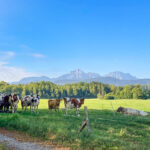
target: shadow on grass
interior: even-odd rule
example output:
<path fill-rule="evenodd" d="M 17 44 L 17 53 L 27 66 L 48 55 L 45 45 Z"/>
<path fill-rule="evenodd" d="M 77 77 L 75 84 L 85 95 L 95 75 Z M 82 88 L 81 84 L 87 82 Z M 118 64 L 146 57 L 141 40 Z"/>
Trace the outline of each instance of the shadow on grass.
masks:
<path fill-rule="evenodd" d="M 89 137 L 87 131 L 86 127 L 79 135 L 77 132 L 82 123 L 85 119 L 84 109 L 80 111 L 81 116 L 77 118 L 75 110 L 70 110 L 66 116 L 64 111 L 54 112 L 56 111 L 49 111 L 45 109 L 41 109 L 38 114 L 28 111 L 23 113 L 20 109 L 16 114 L 0 114 L 0 126 L 9 129 L 18 130 L 29 134 L 33 136 L 41 138 L 42 140 L 46 140 L 51 141 L 56 144 L 59 144 L 70 147 L 73 149 L 94 149 L 92 148 L 99 149 L 126 149 L 128 146 L 128 149 L 140 149 L 142 146 L 148 148 L 150 145 L 148 141 L 150 137 L 150 132 L 148 132 L 150 125 L 150 116 L 145 117 L 124 115 L 119 113 L 108 110 L 97 110 L 89 109 L 88 111 L 90 123 L 91 132 Z"/>

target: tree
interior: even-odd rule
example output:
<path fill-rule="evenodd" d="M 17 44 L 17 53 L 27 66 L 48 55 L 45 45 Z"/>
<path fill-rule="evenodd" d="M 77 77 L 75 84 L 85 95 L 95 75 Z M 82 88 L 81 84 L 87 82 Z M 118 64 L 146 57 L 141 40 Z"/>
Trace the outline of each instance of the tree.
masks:
<path fill-rule="evenodd" d="M 140 89 L 140 85 L 136 85 L 133 89 L 132 91 L 133 95 L 133 99 L 142 99 L 143 97 L 143 93 L 141 87 Z"/>

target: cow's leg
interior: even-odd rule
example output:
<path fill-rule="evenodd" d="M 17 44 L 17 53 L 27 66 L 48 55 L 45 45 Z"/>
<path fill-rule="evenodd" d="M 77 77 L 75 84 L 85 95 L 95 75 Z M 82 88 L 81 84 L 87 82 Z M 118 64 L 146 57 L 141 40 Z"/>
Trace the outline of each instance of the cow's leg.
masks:
<path fill-rule="evenodd" d="M 4 107 L 4 112 L 6 112 L 7 108 L 6 104 Z"/>
<path fill-rule="evenodd" d="M 22 111 L 24 111 L 24 105 L 22 105 Z"/>
<path fill-rule="evenodd" d="M 14 106 L 11 106 L 11 110 L 13 114 L 14 112 Z"/>
<path fill-rule="evenodd" d="M 15 107 L 14 111 L 15 113 L 17 109 L 15 105 Z"/>
<path fill-rule="evenodd" d="M 31 106 L 31 112 L 33 112 L 33 106 Z"/>
<path fill-rule="evenodd" d="M 32 105 L 30 105 L 30 112 L 32 112 Z"/>
<path fill-rule="evenodd" d="M 34 105 L 34 112 L 36 112 L 36 105 Z"/>
<path fill-rule="evenodd" d="M 9 106 L 7 105 L 6 109 L 7 107 L 7 110 L 5 111 L 9 112 Z"/>
<path fill-rule="evenodd" d="M 11 106 L 11 111 L 13 114 L 13 106 Z"/>
<path fill-rule="evenodd" d="M 27 110 L 27 105 L 25 105 L 25 113 Z"/>
<path fill-rule="evenodd" d="M 68 108 L 67 107 L 65 108 L 66 114 L 67 116 L 68 113 Z"/>
<path fill-rule="evenodd" d="M 32 105 L 32 112 L 35 112 L 35 105 Z"/>
<path fill-rule="evenodd" d="M 57 112 L 59 112 L 59 106 L 57 106 Z"/>
<path fill-rule="evenodd" d="M 15 108 L 15 112 L 17 112 L 17 108 L 18 106 L 16 104 Z"/>
<path fill-rule="evenodd" d="M 37 106 L 37 114 L 38 112 L 38 104 Z"/>
<path fill-rule="evenodd" d="M 79 108 L 76 108 L 76 112 L 78 117 L 80 116 Z"/>

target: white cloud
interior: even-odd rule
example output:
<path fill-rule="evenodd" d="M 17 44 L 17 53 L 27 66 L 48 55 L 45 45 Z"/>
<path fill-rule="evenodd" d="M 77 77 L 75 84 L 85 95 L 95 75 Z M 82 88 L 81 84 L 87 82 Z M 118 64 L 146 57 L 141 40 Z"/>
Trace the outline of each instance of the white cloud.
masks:
<path fill-rule="evenodd" d="M 13 67 L 8 65 L 11 59 L 15 57 L 16 54 L 12 51 L 0 51 L 0 81 L 11 82 L 18 81 L 25 77 L 37 76 L 37 74 L 28 72 L 24 69 L 23 68 Z"/>
<path fill-rule="evenodd" d="M 32 53 L 31 55 L 36 58 L 45 58 L 45 55 L 37 53 Z"/>
<path fill-rule="evenodd" d="M 19 45 L 19 48 L 21 48 L 21 50 L 29 51 L 34 50 L 32 48 L 27 45 L 23 44 Z"/>
<path fill-rule="evenodd" d="M 3 65 L 9 64 L 6 62 L 0 62 L 0 66 Z"/>
<path fill-rule="evenodd" d="M 36 51 L 34 49 L 27 45 L 23 44 L 18 47 L 20 47 L 22 51 L 24 51 L 26 55 L 31 56 L 38 59 L 45 58 L 46 56 L 45 55 L 40 53 L 36 53 Z"/>
<path fill-rule="evenodd" d="M 22 68 L 13 67 L 5 65 L 1 63 L 0 64 L 0 81 L 11 82 L 18 81 L 25 77 L 37 76 L 37 75 L 33 73 L 27 72 Z"/>
<path fill-rule="evenodd" d="M 11 51 L 1 51 L 0 54 L 0 62 L 3 62 L 8 61 L 15 56 L 15 53 Z"/>
<path fill-rule="evenodd" d="M 8 56 L 10 58 L 16 55 L 15 54 L 15 53 L 11 51 L 8 51 L 3 53 Z"/>

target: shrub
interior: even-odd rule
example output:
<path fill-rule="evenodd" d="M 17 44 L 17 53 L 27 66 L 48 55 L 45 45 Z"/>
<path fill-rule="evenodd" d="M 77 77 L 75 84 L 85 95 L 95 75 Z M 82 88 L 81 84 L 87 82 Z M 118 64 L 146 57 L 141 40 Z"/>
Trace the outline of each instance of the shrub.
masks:
<path fill-rule="evenodd" d="M 112 100 L 116 98 L 115 97 L 112 93 L 109 93 L 105 95 L 104 98 L 104 99 L 108 99 Z"/>

